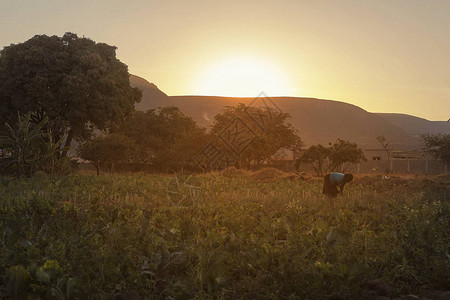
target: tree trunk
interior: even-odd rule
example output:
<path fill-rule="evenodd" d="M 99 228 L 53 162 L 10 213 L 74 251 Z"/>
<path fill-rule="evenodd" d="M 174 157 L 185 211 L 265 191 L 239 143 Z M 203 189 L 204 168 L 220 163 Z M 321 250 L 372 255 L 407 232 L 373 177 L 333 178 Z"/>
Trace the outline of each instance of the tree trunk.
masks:
<path fill-rule="evenodd" d="M 99 176 L 100 172 L 100 170 L 99 161 L 93 163 L 96 169 L 97 177 Z"/>
<path fill-rule="evenodd" d="M 68 150 L 67 149 L 70 145 L 73 139 L 73 131 L 71 128 L 68 133 L 68 135 L 64 144 L 64 148 L 67 148 L 61 152 L 61 157 L 66 157 L 67 155 Z"/>
<path fill-rule="evenodd" d="M 344 168 L 344 163 L 342 166 L 342 172 L 345 173 L 348 168 L 350 164 L 351 163 L 347 163 L 347 164 Z"/>

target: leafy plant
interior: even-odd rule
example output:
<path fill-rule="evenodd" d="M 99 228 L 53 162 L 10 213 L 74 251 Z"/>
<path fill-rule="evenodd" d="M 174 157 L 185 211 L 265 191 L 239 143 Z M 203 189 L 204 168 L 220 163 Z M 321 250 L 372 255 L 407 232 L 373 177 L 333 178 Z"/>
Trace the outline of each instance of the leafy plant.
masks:
<path fill-rule="evenodd" d="M 5 126 L 7 130 L 7 135 L 0 136 L 0 149 L 6 153 L 1 161 L 5 166 L 13 168 L 17 176 L 31 176 L 37 168 L 41 160 L 40 154 L 42 145 L 44 144 L 44 134 L 42 130 L 43 126 L 47 123 L 48 119 L 46 118 L 36 125 L 31 122 L 31 111 L 22 117 L 19 113 L 18 116 L 18 120 L 15 128 L 5 122 Z"/>
<path fill-rule="evenodd" d="M 20 266 L 13 266 L 9 268 L 8 275 L 7 290 L 8 296 L 14 299 L 21 299 L 25 297 L 30 288 L 31 277 L 27 271 L 23 266 L 19 265 Z"/>
<path fill-rule="evenodd" d="M 49 119 L 45 118 L 37 124 L 33 123 L 32 118 L 32 113 L 28 112 L 25 116 L 18 115 L 18 119 L 15 126 L 5 123 L 7 134 L 0 136 L 0 148 L 3 154 L 0 158 L 0 164 L 6 169 L 11 169 L 16 176 L 31 176 L 38 170 L 42 170 L 52 174 L 62 170 L 68 159 L 61 157 L 61 151 L 68 150 L 65 148 L 61 148 L 62 139 L 56 142 L 53 141 L 52 133 L 43 131 Z"/>

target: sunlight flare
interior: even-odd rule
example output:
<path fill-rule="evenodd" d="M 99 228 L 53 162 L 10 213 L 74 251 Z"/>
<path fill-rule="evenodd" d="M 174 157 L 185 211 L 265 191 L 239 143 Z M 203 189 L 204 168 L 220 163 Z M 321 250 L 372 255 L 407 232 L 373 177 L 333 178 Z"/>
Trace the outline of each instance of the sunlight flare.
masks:
<path fill-rule="evenodd" d="M 265 92 L 268 96 L 284 96 L 292 94 L 292 87 L 287 77 L 281 69 L 275 65 L 265 60 L 252 57 L 240 56 L 242 57 L 232 57 L 224 59 L 216 63 L 205 69 L 197 79 L 195 85 L 197 94 L 202 95 L 230 96 L 241 97 L 252 97 L 257 95 L 261 92 Z"/>

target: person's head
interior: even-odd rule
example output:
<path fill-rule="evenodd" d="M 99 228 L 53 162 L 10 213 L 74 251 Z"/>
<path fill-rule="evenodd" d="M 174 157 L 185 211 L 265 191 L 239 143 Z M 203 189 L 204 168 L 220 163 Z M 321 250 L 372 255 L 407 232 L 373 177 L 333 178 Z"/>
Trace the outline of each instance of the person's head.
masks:
<path fill-rule="evenodd" d="M 348 173 L 349 174 L 344 174 L 344 182 L 348 183 L 349 182 L 353 180 L 353 175 Z"/>

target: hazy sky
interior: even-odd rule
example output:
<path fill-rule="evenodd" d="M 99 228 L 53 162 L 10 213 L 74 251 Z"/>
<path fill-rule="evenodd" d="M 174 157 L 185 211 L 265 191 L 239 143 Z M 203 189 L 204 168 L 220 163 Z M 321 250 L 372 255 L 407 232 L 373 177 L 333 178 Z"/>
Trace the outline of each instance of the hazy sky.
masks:
<path fill-rule="evenodd" d="M 398 112 L 411 114 L 433 120 L 447 120 L 450 116 L 450 1 L 414 0 L 330 1 L 211 1 L 89 0 L 66 1 L 60 0 L 0 0 L 0 47 L 25 41 L 37 34 L 62 35 L 67 31 L 118 47 L 118 58 L 129 66 L 129 71 L 152 82 L 169 95 L 206 94 L 212 95 L 255 96 L 262 90 L 270 96 L 282 95 L 311 97 L 339 100 L 354 104 L 372 112 Z"/>

